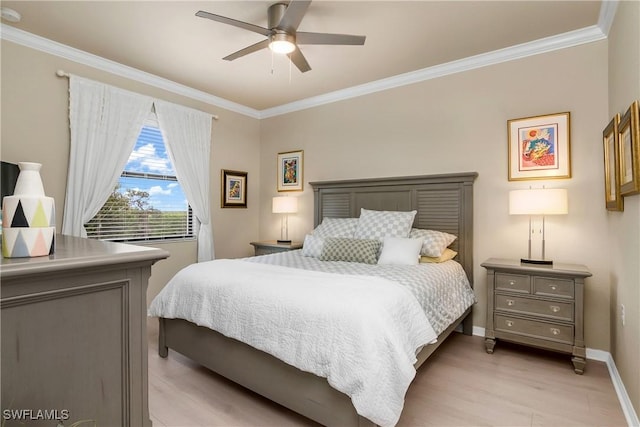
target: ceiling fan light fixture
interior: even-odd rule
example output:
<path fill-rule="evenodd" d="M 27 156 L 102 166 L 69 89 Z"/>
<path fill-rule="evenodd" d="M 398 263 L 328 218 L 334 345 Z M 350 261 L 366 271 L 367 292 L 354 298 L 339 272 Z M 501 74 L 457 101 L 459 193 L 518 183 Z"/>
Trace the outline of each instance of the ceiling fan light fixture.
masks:
<path fill-rule="evenodd" d="M 295 41 L 295 37 L 291 35 L 284 33 L 276 33 L 270 36 L 270 40 L 269 47 L 272 52 L 282 54 L 288 54 L 292 52 L 296 49 Z"/>

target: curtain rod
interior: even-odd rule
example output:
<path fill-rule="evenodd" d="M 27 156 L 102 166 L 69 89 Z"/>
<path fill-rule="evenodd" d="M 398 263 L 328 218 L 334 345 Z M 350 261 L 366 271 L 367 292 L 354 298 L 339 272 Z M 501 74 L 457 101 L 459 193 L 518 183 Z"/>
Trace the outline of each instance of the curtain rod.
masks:
<path fill-rule="evenodd" d="M 64 77 L 69 78 L 70 76 L 70 74 L 61 69 L 59 69 L 56 71 L 56 75 L 59 77 Z M 214 114 L 211 115 L 214 121 L 219 119 L 219 116 Z"/>

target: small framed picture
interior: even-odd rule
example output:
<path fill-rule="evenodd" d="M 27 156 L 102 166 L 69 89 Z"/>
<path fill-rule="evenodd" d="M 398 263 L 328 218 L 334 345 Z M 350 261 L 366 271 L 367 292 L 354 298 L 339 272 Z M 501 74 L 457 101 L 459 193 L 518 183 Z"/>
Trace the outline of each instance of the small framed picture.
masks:
<path fill-rule="evenodd" d="M 278 153 L 277 160 L 277 192 L 294 191 L 303 191 L 303 150 L 289 152 Z"/>
<path fill-rule="evenodd" d="M 620 149 L 620 195 L 627 196 L 640 193 L 640 139 L 639 106 L 638 101 L 634 101 L 633 103 L 621 119 L 618 128 L 618 137 Z"/>
<path fill-rule="evenodd" d="M 604 160 L 605 182 L 605 202 L 607 210 L 616 211 L 623 211 L 623 199 L 620 193 L 620 154 L 618 136 L 618 126 L 620 119 L 620 115 L 616 114 L 606 127 L 603 132 Z"/>
<path fill-rule="evenodd" d="M 247 208 L 247 172 L 244 172 L 222 169 L 222 195 L 221 208 Z"/>
<path fill-rule="evenodd" d="M 508 120 L 508 124 L 509 181 L 570 178 L 571 174 L 570 151 L 570 112 L 552 114 Z"/>

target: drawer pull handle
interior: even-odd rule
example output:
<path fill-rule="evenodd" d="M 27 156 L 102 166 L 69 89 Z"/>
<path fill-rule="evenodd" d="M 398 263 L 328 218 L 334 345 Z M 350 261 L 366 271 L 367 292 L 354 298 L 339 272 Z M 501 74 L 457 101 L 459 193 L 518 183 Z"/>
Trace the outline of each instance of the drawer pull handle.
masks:
<path fill-rule="evenodd" d="M 550 308 L 553 313 L 556 313 L 560 311 L 560 307 L 559 306 L 555 306 L 551 305 Z"/>
<path fill-rule="evenodd" d="M 557 286 L 555 285 L 549 285 L 550 289 L 553 291 L 557 290 Z"/>
<path fill-rule="evenodd" d="M 517 283 L 513 280 L 510 280 L 509 283 L 509 285 L 513 286 Z"/>
<path fill-rule="evenodd" d="M 507 305 L 509 306 L 513 306 L 515 305 L 515 301 L 510 299 L 507 300 Z"/>
<path fill-rule="evenodd" d="M 558 335 L 562 332 L 557 328 L 550 328 L 551 333 L 554 335 Z"/>
<path fill-rule="evenodd" d="M 507 320 L 506 323 L 507 327 L 512 327 L 514 324 L 514 322 L 510 320 Z"/>

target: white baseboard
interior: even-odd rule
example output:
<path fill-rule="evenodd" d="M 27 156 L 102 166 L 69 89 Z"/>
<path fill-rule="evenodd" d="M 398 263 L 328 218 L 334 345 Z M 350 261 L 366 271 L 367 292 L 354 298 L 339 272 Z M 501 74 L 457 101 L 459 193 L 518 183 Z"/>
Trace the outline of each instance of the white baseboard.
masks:
<path fill-rule="evenodd" d="M 590 351 L 604 354 L 606 358 L 605 362 L 608 368 L 611 379 L 619 400 L 629 427 L 640 427 L 640 420 L 637 415 L 617 369 L 613 358 L 610 353 L 599 350 L 595 350 L 587 349 L 587 358 L 589 355 Z"/>
<path fill-rule="evenodd" d="M 601 350 L 586 348 L 586 355 L 587 359 L 604 362 L 607 366 L 613 385 L 620 403 L 628 425 L 630 427 L 640 427 L 640 421 L 637 415 L 617 369 L 612 355 L 608 352 Z M 485 328 L 474 326 L 473 329 L 473 335 L 484 337 L 485 335 Z"/>

